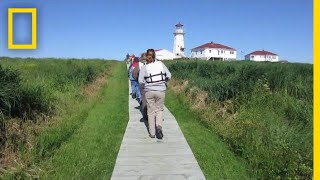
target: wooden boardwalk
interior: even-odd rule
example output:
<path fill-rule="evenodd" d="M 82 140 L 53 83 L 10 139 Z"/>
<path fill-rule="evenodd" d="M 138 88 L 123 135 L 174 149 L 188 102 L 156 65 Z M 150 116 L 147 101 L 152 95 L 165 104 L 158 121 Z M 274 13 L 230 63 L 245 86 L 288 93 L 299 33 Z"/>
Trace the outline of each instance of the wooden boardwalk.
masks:
<path fill-rule="evenodd" d="M 163 132 L 164 136 L 162 140 L 154 139 L 149 137 L 145 123 L 140 121 L 142 116 L 138 108 L 139 105 L 137 101 L 129 96 L 129 121 L 121 145 L 111 179 L 114 180 L 147 180 L 151 179 L 168 180 L 181 180 L 188 179 L 201 180 L 205 179 L 204 175 L 197 162 L 176 120 L 166 107 L 164 113 Z M 131 93 L 131 88 L 128 89 Z"/>

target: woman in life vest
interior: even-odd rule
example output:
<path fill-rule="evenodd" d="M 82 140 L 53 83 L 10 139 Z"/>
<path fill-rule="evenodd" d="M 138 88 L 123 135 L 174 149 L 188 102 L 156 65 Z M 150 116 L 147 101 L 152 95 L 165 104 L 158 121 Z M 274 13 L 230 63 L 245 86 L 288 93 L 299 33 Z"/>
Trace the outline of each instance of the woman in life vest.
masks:
<path fill-rule="evenodd" d="M 155 61 L 155 53 L 154 49 L 148 49 L 146 55 L 147 53 L 147 64 L 141 68 L 139 75 L 139 84 L 144 84 L 144 88 L 147 105 L 148 118 L 149 130 L 149 136 L 153 139 L 156 135 L 159 140 L 163 138 L 162 126 L 163 116 L 164 105 L 166 86 L 166 82 L 171 78 L 171 74 L 165 65 L 160 61 Z"/>

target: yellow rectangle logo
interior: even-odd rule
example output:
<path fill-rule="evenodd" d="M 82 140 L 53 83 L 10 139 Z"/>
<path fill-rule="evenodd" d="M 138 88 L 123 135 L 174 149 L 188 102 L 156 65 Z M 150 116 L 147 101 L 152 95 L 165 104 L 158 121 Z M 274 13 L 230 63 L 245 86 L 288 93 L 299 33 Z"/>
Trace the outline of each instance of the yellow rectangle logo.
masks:
<path fill-rule="evenodd" d="M 37 45 L 36 39 L 37 29 L 37 19 L 36 12 L 37 14 L 36 8 L 9 8 L 8 11 L 8 49 L 36 49 Z M 13 44 L 13 14 L 16 13 L 31 13 L 32 19 L 32 40 L 31 44 Z"/>

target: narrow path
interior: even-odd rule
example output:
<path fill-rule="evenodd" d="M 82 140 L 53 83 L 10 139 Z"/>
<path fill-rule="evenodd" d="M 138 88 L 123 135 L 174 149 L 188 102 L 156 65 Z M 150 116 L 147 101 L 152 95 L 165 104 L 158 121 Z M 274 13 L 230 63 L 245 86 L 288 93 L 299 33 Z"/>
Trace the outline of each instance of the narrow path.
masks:
<path fill-rule="evenodd" d="M 192 179 L 201 180 L 205 178 L 177 122 L 174 117 L 166 107 L 165 107 L 163 129 L 164 136 L 163 140 L 160 140 L 149 138 L 147 129 L 144 122 L 139 122 L 142 117 L 138 107 L 139 106 L 138 102 L 129 96 L 129 121 L 125 132 L 112 175 L 112 180 L 127 180 L 144 179 L 175 180 Z M 129 92 L 131 91 L 129 83 Z"/>

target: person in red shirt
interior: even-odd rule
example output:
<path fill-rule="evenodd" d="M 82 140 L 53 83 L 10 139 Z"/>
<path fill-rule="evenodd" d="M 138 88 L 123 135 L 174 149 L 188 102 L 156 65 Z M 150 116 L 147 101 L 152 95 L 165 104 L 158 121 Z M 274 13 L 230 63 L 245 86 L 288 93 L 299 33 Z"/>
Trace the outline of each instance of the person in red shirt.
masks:
<path fill-rule="evenodd" d="M 141 98 L 140 89 L 139 85 L 138 80 L 133 77 L 133 70 L 137 67 L 139 66 L 139 58 L 137 57 L 135 57 L 133 62 L 131 66 L 129 68 L 128 74 L 131 84 L 132 94 L 132 98 L 136 98 L 136 99 L 140 104 L 141 102 Z"/>

